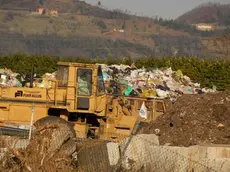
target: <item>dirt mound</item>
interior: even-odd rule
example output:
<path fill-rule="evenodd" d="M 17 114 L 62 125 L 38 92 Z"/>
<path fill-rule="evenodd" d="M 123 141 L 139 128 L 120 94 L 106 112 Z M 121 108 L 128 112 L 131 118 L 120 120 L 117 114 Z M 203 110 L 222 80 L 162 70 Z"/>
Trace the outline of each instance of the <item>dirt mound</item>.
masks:
<path fill-rule="evenodd" d="M 142 133 L 153 133 L 159 135 L 160 143 L 162 145 L 170 142 L 170 145 L 185 146 L 205 144 L 230 144 L 230 91 L 226 91 L 224 92 L 213 93 L 198 95 L 185 95 L 181 96 L 169 110 L 163 115 L 158 117 L 155 121 L 148 125 L 144 126 L 141 130 Z"/>

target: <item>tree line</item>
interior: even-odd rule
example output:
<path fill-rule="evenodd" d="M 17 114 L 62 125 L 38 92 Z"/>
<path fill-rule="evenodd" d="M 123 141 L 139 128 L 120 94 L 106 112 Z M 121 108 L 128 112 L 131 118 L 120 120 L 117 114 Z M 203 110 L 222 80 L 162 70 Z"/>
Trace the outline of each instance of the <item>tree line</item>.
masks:
<path fill-rule="evenodd" d="M 97 58 L 89 58 L 87 57 L 75 58 L 53 57 L 45 55 L 39 56 L 33 56 L 25 54 L 16 54 L 14 55 L 4 55 L 0 56 L 0 68 L 8 68 L 15 72 L 25 75 L 29 75 L 31 73 L 32 65 L 34 65 L 36 74 L 40 76 L 48 72 L 53 72 L 57 70 L 57 62 L 60 61 L 78 62 L 83 63 L 104 63 L 109 65 L 114 64 L 123 64 L 130 65 L 134 63 L 138 69 L 139 68 L 145 67 L 150 69 L 166 67 L 171 67 L 174 71 L 180 69 L 183 73 L 191 78 L 195 82 L 200 83 L 202 87 L 210 88 L 215 85 L 218 90 L 223 90 L 230 87 L 230 60 L 226 59 L 212 59 L 208 58 L 188 57 L 165 57 L 161 58 L 155 57 L 144 57 L 134 60 L 129 57 L 119 58 L 114 58 L 113 56 L 109 56 L 105 58 L 95 57 Z"/>

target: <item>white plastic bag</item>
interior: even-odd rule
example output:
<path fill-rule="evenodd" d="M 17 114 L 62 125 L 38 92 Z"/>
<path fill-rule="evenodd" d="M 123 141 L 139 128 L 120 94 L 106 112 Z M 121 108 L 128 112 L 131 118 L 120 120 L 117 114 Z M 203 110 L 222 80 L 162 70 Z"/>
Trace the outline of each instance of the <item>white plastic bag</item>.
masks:
<path fill-rule="evenodd" d="M 162 98 L 166 98 L 168 96 L 169 92 L 167 91 L 162 90 L 158 89 L 156 89 L 157 96 Z"/>
<path fill-rule="evenodd" d="M 145 102 L 143 102 L 139 112 L 140 117 L 141 117 L 145 119 L 147 119 L 147 109 L 145 105 Z"/>

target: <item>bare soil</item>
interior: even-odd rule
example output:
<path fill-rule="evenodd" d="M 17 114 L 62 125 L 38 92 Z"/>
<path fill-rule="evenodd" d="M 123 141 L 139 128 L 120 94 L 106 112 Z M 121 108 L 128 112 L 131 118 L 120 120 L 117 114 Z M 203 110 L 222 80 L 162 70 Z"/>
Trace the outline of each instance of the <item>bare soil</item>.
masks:
<path fill-rule="evenodd" d="M 154 121 L 150 124 L 143 126 L 140 132 L 143 133 L 154 133 L 159 135 L 160 144 L 162 145 L 167 144 L 179 146 L 186 146 L 208 144 L 230 144 L 230 91 L 223 92 L 211 93 L 206 94 L 196 95 L 184 95 L 179 98 L 168 110 L 164 115 L 160 116 Z"/>

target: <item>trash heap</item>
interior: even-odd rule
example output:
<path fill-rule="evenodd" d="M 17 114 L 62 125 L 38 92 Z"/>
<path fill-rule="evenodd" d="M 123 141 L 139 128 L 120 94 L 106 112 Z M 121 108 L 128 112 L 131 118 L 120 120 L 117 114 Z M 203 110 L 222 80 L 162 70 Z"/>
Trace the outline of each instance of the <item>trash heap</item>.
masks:
<path fill-rule="evenodd" d="M 4 69 L 0 69 L 0 87 L 20 87 L 22 86 L 18 79 L 17 80 L 17 76 L 20 74 L 12 72 L 10 69 L 6 69 L 6 68 Z"/>
<path fill-rule="evenodd" d="M 138 69 L 133 65 L 132 66 L 122 65 L 112 65 L 108 66 L 102 63 L 103 76 L 105 83 L 106 88 L 108 93 L 113 94 L 122 94 L 128 96 L 136 96 L 147 97 L 151 98 L 158 97 L 162 98 L 171 97 L 171 98 L 176 97 L 182 94 L 197 94 L 211 92 L 215 92 L 217 88 L 209 89 L 201 88 L 199 83 L 193 83 L 189 77 L 183 74 L 181 70 L 174 71 L 170 68 L 154 69 L 155 68 L 148 69 L 144 68 Z"/>
<path fill-rule="evenodd" d="M 55 80 L 56 78 L 56 72 L 52 72 L 54 73 L 46 73 L 40 78 L 38 79 L 40 80 L 35 81 L 35 87 L 40 88 L 51 88 L 52 86 L 52 80 Z"/>

